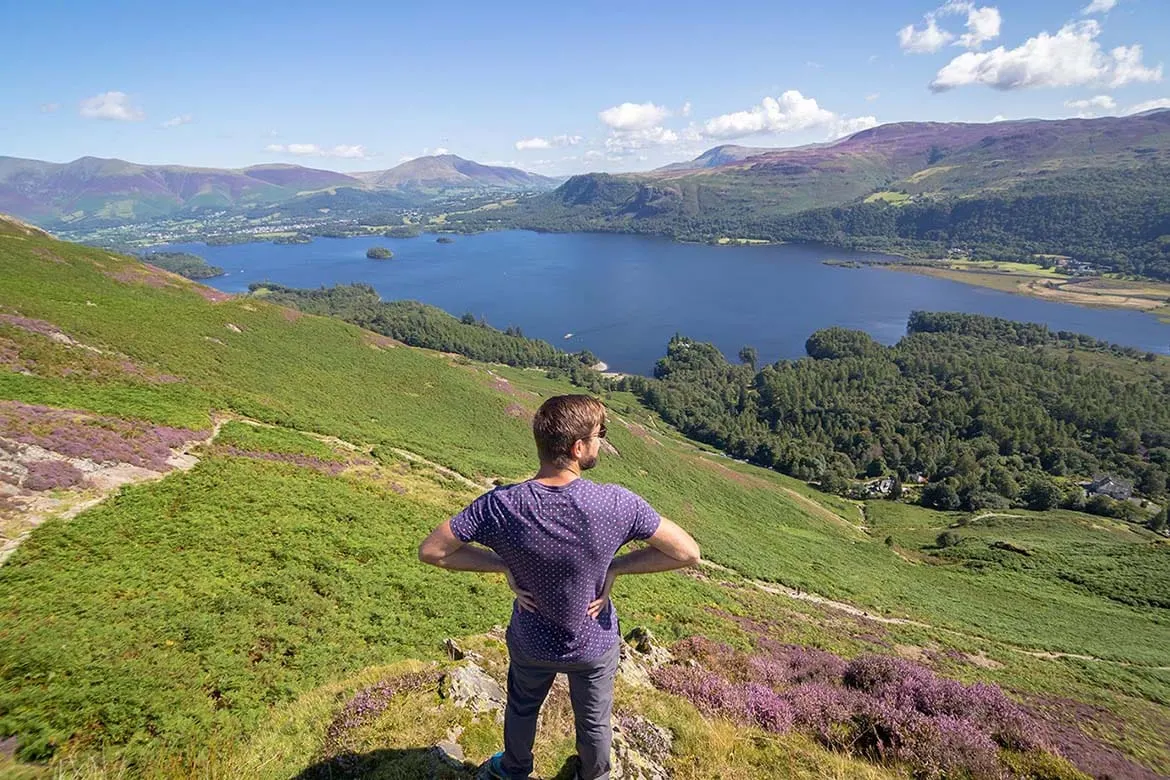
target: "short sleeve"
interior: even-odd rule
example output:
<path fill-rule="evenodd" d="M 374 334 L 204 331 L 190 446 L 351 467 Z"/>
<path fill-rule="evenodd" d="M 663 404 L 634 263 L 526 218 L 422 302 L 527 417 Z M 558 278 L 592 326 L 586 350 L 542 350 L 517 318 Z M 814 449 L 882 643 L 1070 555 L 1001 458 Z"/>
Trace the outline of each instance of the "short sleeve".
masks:
<path fill-rule="evenodd" d="M 643 540 L 650 538 L 658 529 L 661 519 L 657 512 L 642 498 L 636 494 L 630 493 L 634 506 L 634 510 L 631 527 L 626 541 Z"/>
<path fill-rule="evenodd" d="M 476 499 L 457 515 L 451 519 L 450 524 L 453 534 L 465 543 L 475 542 L 489 547 L 496 525 L 491 507 L 493 496 L 492 491 L 482 495 Z"/>

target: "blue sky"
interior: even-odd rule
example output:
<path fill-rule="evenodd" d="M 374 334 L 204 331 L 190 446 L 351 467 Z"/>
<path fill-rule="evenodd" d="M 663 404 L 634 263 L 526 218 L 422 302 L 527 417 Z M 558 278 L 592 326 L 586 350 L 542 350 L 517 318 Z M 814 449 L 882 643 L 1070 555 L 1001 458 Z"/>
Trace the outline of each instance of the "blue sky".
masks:
<path fill-rule="evenodd" d="M 1120 114 L 1170 101 L 1170 3 L 1165 0 L 847 0 L 693 3 L 450 2 L 445 4 L 354 2 L 65 3 L 0 3 L 0 25 L 11 32 L 0 52 L 0 154 L 59 161 L 90 155 L 149 162 L 236 168 L 262 162 L 289 162 L 344 171 L 384 169 L 412 157 L 444 150 L 483 162 L 504 163 L 551 175 L 597 170 L 640 170 L 687 158 L 721 143 L 779 147 L 819 142 L 877 123 L 914 120 L 957 121 Z"/>

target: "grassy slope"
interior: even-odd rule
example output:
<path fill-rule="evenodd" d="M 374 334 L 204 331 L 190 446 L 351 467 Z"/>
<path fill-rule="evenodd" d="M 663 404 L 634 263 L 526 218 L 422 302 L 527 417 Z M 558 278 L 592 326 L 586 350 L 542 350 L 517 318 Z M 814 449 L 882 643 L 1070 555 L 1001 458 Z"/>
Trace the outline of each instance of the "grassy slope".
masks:
<path fill-rule="evenodd" d="M 163 774 L 220 768 L 237 744 L 306 696 L 372 666 L 411 657 L 436 658 L 442 637 L 476 633 L 507 619 L 506 590 L 500 579 L 442 573 L 415 564 L 413 548 L 424 532 L 475 494 L 460 483 L 392 456 L 381 444 L 409 449 L 470 477 L 522 477 L 530 468 L 531 444 L 523 411 L 567 387 L 535 372 L 482 367 L 403 347 L 373 348 L 360 330 L 315 316 L 296 318 L 261 301 L 208 302 L 178 276 L 140 277 L 161 287 L 112 279 L 136 266 L 126 259 L 9 230 L 0 235 L 0 307 L 51 321 L 85 344 L 116 350 L 186 383 L 153 384 L 116 372 L 42 378 L 0 372 L 0 397 L 206 428 L 213 410 L 344 439 L 376 453 L 338 478 L 293 465 L 229 456 L 223 446 L 324 456 L 318 441 L 227 427 L 194 471 L 133 489 L 68 523 L 49 522 L 0 570 L 0 731 L 20 734 L 26 757 L 49 751 L 80 758 L 107 746 L 138 771 Z M 1140 666 L 1159 663 L 1170 631 L 1164 612 L 1121 605 L 1102 588 L 1076 586 L 1049 571 L 990 566 L 978 572 L 904 561 L 880 542 L 889 532 L 900 546 L 918 546 L 955 518 L 895 505 L 873 505 L 871 535 L 855 528 L 861 517 L 851 503 L 817 496 L 796 481 L 716 457 L 670 434 L 625 396 L 610 401 L 617 416 L 643 427 L 610 426 L 617 455 L 606 456 L 596 478 L 624 482 L 696 533 L 708 558 L 744 573 L 953 629 L 954 633 L 912 626 L 879 626 L 818 606 L 674 574 L 619 582 L 617 595 L 628 625 L 643 622 L 667 638 L 702 633 L 744 644 L 749 639 L 730 615 L 766 620 L 777 638 L 823 646 L 847 655 L 906 644 L 989 655 L 1003 665 L 991 671 L 953 660 L 949 673 L 995 681 L 1020 691 L 1073 697 L 1106 706 L 1127 720 L 1126 730 L 1105 737 L 1166 771 L 1170 757 L 1155 735 L 1169 725 L 1170 675 Z M 1108 551 L 1127 544 L 1156 577 L 1166 578 L 1165 548 L 1150 547 L 1149 537 L 1070 518 L 1019 538 L 1024 544 Z M 1107 657 L 1131 664 L 1041 659 L 1013 650 L 1012 645 Z"/>

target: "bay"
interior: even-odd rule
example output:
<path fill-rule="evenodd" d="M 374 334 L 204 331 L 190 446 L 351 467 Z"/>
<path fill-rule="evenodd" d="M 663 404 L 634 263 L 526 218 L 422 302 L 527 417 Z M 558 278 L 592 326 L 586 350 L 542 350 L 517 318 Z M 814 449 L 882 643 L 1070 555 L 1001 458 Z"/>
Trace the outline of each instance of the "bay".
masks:
<path fill-rule="evenodd" d="M 1050 326 L 1149 351 L 1170 354 L 1170 326 L 1144 312 L 1091 308 L 1016 295 L 937 278 L 867 267 L 851 269 L 823 265 L 825 259 L 851 260 L 884 259 L 882 255 L 810 245 L 728 247 L 686 244 L 632 235 L 506 231 L 454 237 L 454 243 L 440 244 L 428 233 L 413 239 L 360 238 L 315 240 L 310 244 L 171 245 L 170 250 L 195 252 L 229 273 L 207 282 L 226 292 L 244 292 L 252 282 L 268 281 L 292 287 L 315 287 L 354 282 L 370 283 L 385 300 L 410 299 L 432 304 L 458 316 L 470 312 L 497 327 L 519 326 L 527 336 L 542 338 L 569 352 L 589 348 L 614 371 L 649 374 L 674 333 L 714 343 L 732 360 L 743 345 L 756 346 L 763 361 L 804 356 L 804 342 L 814 330 L 834 325 L 864 330 L 887 345 L 903 337 L 909 313 L 916 309 L 978 313 Z M 378 261 L 364 257 L 371 246 L 386 246 L 394 252 L 394 259 Z"/>

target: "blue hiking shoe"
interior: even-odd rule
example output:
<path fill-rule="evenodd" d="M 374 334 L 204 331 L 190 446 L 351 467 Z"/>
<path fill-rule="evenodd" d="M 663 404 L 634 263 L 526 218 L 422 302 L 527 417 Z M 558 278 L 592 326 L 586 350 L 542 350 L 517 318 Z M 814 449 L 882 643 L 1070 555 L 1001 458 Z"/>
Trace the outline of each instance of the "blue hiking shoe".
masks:
<path fill-rule="evenodd" d="M 502 766 L 503 751 L 492 755 L 482 767 L 480 777 L 486 780 L 511 780 L 510 776 L 505 771 Z"/>

